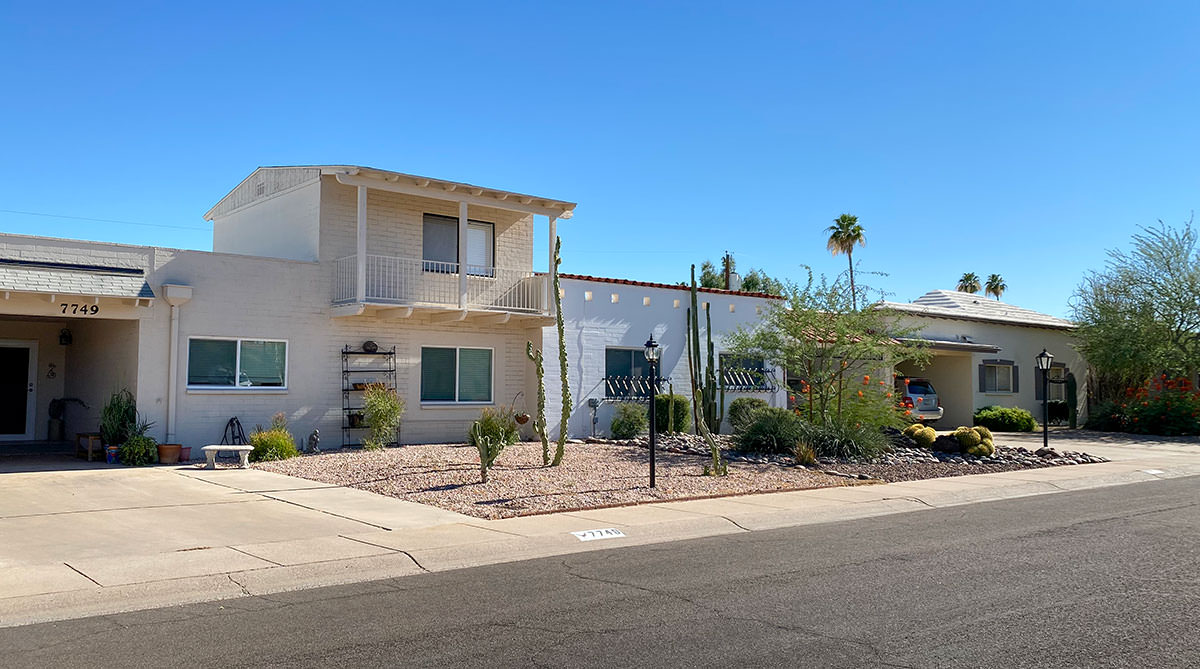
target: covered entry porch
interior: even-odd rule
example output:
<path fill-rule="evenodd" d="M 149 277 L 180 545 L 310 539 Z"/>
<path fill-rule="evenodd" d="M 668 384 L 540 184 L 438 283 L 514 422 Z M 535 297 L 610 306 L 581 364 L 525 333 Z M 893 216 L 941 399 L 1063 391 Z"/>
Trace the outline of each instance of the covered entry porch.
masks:
<path fill-rule="evenodd" d="M 0 455 L 73 450 L 76 433 L 98 433 L 100 410 L 111 393 L 125 387 L 136 394 L 142 317 L 149 313 L 154 298 L 139 269 L 105 272 L 103 268 L 78 268 L 52 263 L 21 263 L 0 259 Z M 89 294 L 46 291 L 94 281 L 97 289 Z"/>

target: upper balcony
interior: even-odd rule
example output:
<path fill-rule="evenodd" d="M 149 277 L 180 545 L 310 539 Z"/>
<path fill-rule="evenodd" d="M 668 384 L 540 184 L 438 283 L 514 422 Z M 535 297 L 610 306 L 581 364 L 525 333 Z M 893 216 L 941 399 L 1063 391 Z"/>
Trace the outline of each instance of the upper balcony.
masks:
<path fill-rule="evenodd" d="M 369 254 L 365 256 L 363 295 L 358 295 L 359 256 L 348 256 L 336 260 L 333 303 L 342 306 L 362 304 L 372 307 L 371 311 L 400 307 L 460 314 L 465 318 L 472 311 L 544 316 L 549 313 L 546 276 L 523 270 L 492 266 L 465 265 L 466 274 L 461 276 L 459 264 L 402 257 Z"/>
<path fill-rule="evenodd" d="M 493 323 L 547 321 L 553 310 L 547 277 L 533 273 L 534 217 L 545 216 L 552 255 L 558 218 L 570 218 L 575 205 L 571 203 L 366 168 L 330 168 L 321 175 L 328 182 L 321 195 L 323 260 L 334 264 L 332 294 L 334 317 L 373 315 L 390 318 L 406 318 L 418 314 L 434 322 L 467 321 Z"/>

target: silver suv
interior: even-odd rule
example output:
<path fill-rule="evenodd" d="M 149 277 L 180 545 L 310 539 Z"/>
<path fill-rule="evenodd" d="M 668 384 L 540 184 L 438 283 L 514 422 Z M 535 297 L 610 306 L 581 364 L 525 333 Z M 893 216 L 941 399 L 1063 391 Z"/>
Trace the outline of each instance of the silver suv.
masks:
<path fill-rule="evenodd" d="M 899 408 L 911 410 L 911 419 L 925 423 L 932 423 L 941 419 L 944 412 L 935 389 L 929 379 L 923 378 L 901 376 L 896 378 L 896 394 L 899 399 Z"/>

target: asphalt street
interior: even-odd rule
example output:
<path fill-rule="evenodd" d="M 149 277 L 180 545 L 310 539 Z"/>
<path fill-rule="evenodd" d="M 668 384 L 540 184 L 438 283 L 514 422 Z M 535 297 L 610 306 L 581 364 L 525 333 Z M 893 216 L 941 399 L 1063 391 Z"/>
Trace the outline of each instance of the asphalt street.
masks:
<path fill-rule="evenodd" d="M 776 530 L 586 553 L 366 583 L 0 630 L 0 665 L 8 667 L 187 666 L 191 667 L 434 666 L 875 667 L 1200 667 L 1200 476 Z"/>

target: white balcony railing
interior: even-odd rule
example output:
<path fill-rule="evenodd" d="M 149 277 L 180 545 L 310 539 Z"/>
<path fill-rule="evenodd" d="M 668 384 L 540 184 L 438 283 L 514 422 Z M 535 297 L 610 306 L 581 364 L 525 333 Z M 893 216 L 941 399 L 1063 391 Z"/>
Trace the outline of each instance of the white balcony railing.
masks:
<path fill-rule="evenodd" d="M 417 306 L 460 306 L 459 264 L 399 257 L 367 254 L 366 261 L 365 301 L 371 302 Z M 466 265 L 467 277 L 466 306 L 470 308 L 533 313 L 545 312 L 545 280 L 529 271 L 490 266 Z M 357 298 L 358 256 L 347 256 L 336 261 L 333 301 L 337 303 L 355 302 Z"/>

